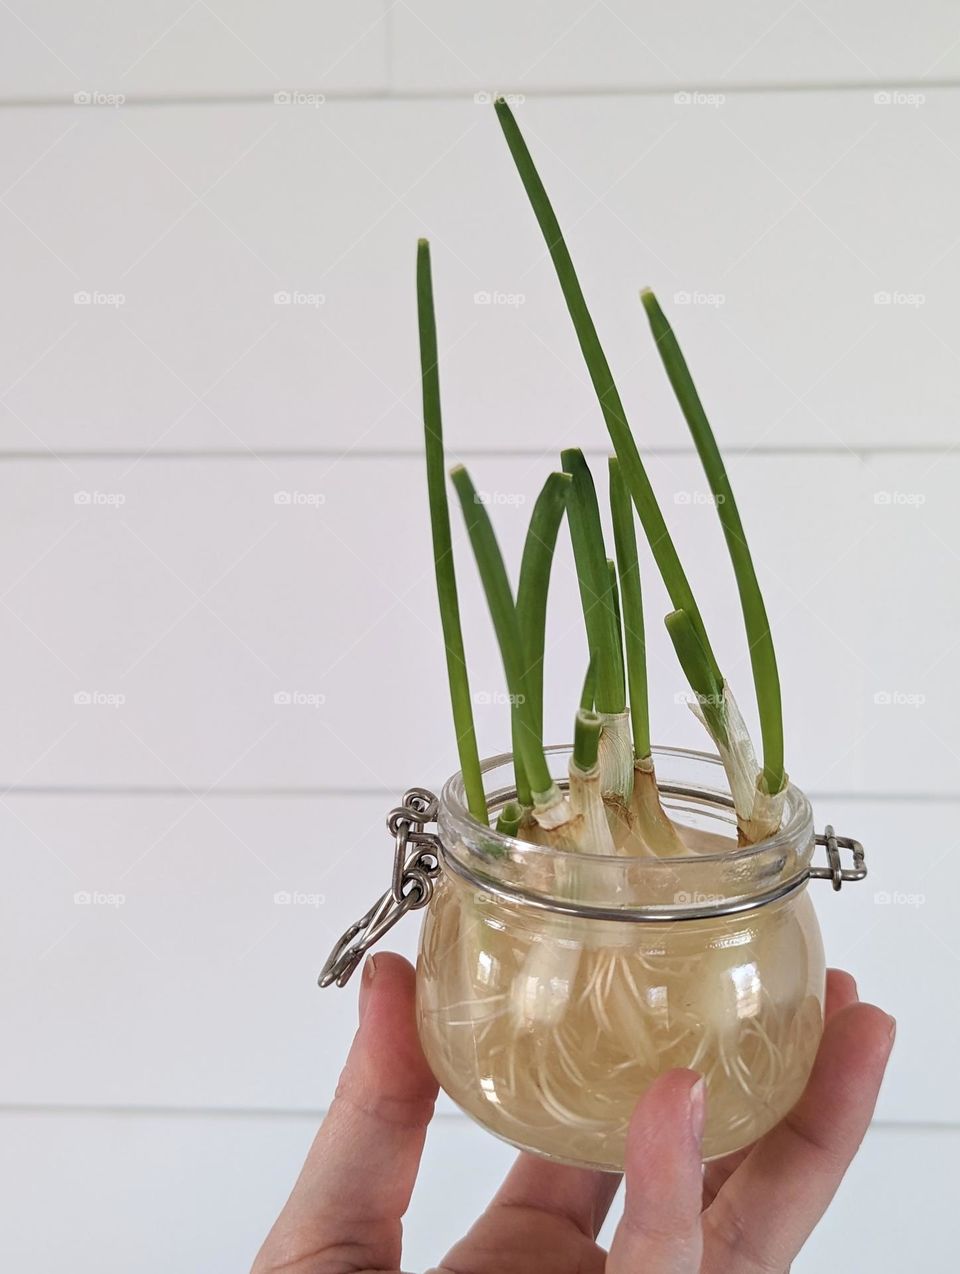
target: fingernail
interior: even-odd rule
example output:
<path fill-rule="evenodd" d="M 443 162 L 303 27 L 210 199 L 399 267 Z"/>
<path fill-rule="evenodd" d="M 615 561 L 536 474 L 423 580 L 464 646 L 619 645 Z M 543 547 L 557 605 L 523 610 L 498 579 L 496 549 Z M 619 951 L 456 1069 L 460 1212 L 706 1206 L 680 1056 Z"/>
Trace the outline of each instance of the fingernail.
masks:
<path fill-rule="evenodd" d="M 363 1022 L 369 1000 L 369 992 L 376 972 L 375 957 L 371 955 L 366 958 L 362 971 L 358 1007 L 359 1022 Z"/>
<path fill-rule="evenodd" d="M 897 1024 L 896 1019 L 892 1016 L 888 1016 L 888 1030 L 890 1045 L 893 1045 L 896 1035 Z"/>
<path fill-rule="evenodd" d="M 695 1140 L 700 1143 L 703 1136 L 705 1117 L 705 1079 L 701 1076 L 692 1087 L 689 1092 L 689 1115 L 691 1131 Z"/>

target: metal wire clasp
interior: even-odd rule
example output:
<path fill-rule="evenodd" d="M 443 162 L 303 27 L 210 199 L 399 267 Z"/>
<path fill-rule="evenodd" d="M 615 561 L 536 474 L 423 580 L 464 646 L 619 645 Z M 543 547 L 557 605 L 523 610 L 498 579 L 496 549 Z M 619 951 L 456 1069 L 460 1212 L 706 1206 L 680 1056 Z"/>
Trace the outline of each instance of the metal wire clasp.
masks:
<path fill-rule="evenodd" d="M 427 906 L 433 894 L 434 883 L 440 872 L 438 835 L 424 831 L 426 824 L 437 822 L 438 797 L 427 789 L 413 788 L 405 793 L 402 805 L 391 810 L 386 820 L 388 829 L 394 837 L 395 847 L 391 886 L 362 917 L 348 928 L 334 946 L 318 977 L 318 986 L 345 985 L 367 951 L 387 933 L 406 913 Z"/>
<path fill-rule="evenodd" d="M 853 838 L 836 835 L 831 825 L 826 825 L 824 833 L 815 835 L 816 844 L 827 848 L 828 868 L 813 867 L 809 868 L 809 876 L 814 879 L 827 879 L 831 881 L 834 891 L 839 891 L 844 882 L 860 881 L 866 877 L 865 852 L 861 843 Z M 851 849 L 853 860 L 853 868 L 849 869 L 842 868 L 839 848 Z"/>

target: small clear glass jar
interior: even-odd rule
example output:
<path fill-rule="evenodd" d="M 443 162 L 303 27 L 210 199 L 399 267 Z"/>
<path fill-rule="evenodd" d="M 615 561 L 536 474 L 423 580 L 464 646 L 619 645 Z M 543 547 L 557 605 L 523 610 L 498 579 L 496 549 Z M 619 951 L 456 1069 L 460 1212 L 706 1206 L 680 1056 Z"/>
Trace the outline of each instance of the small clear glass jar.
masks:
<path fill-rule="evenodd" d="M 702 753 L 656 748 L 654 756 L 662 801 L 690 849 L 689 856 L 664 859 L 573 854 L 502 836 L 469 816 L 459 774 L 448 781 L 439 802 L 440 871 L 423 921 L 417 969 L 417 1021 L 424 1052 L 441 1086 L 458 1106 L 494 1134 L 516 1146 L 570 1164 L 622 1171 L 628 1122 L 637 1099 L 657 1076 L 674 1067 L 689 1067 L 705 1075 L 708 1094 L 703 1156 L 712 1159 L 748 1145 L 784 1117 L 805 1086 L 822 1033 L 825 968 L 819 925 L 806 888 L 815 842 L 811 807 L 801 791 L 789 786 L 780 832 L 760 843 L 738 849 L 735 817 L 720 761 Z M 483 764 L 491 818 L 513 794 L 512 759 L 505 755 Z M 571 749 L 560 747 L 547 750 L 554 777 L 563 784 Z"/>

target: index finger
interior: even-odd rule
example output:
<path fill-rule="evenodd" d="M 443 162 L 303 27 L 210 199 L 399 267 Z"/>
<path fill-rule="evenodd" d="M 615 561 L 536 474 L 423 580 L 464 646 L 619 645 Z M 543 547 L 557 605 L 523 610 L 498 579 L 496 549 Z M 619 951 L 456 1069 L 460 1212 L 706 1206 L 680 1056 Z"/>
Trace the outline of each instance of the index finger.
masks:
<path fill-rule="evenodd" d="M 344 1255 L 343 1270 L 400 1267 L 401 1221 L 410 1201 L 438 1088 L 420 1047 L 414 1020 L 414 970 L 401 956 L 383 953 L 367 959 L 361 990 L 361 1022 L 333 1101 L 310 1150 L 294 1189 L 255 1263 L 253 1274 L 264 1274 L 281 1263 L 309 1274 L 322 1257 L 325 1271 L 340 1252 Z"/>

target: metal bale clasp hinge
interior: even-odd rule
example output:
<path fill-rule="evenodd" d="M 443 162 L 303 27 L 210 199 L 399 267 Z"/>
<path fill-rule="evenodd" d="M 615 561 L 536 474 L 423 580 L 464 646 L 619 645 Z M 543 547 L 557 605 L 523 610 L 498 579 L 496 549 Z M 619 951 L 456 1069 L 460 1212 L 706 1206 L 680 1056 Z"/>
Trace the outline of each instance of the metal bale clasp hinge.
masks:
<path fill-rule="evenodd" d="M 863 880 L 867 874 L 864 849 L 861 843 L 855 839 L 836 835 L 832 826 L 827 825 L 824 832 L 815 836 L 816 845 L 826 846 L 827 851 L 828 867 L 811 867 L 808 874 L 810 878 L 831 880 L 834 891 L 840 890 L 843 883 Z M 851 850 L 853 859 L 853 868 L 842 868 L 840 848 Z"/>
<path fill-rule="evenodd" d="M 427 906 L 433 894 L 434 884 L 440 872 L 438 835 L 425 831 L 426 825 L 437 821 L 439 801 L 435 794 L 423 788 L 412 788 L 405 793 L 402 805 L 391 810 L 387 818 L 387 827 L 393 836 L 395 848 L 391 885 L 361 918 L 349 927 L 334 946 L 318 977 L 318 986 L 345 985 L 368 950 L 377 943 L 406 913 Z"/>

